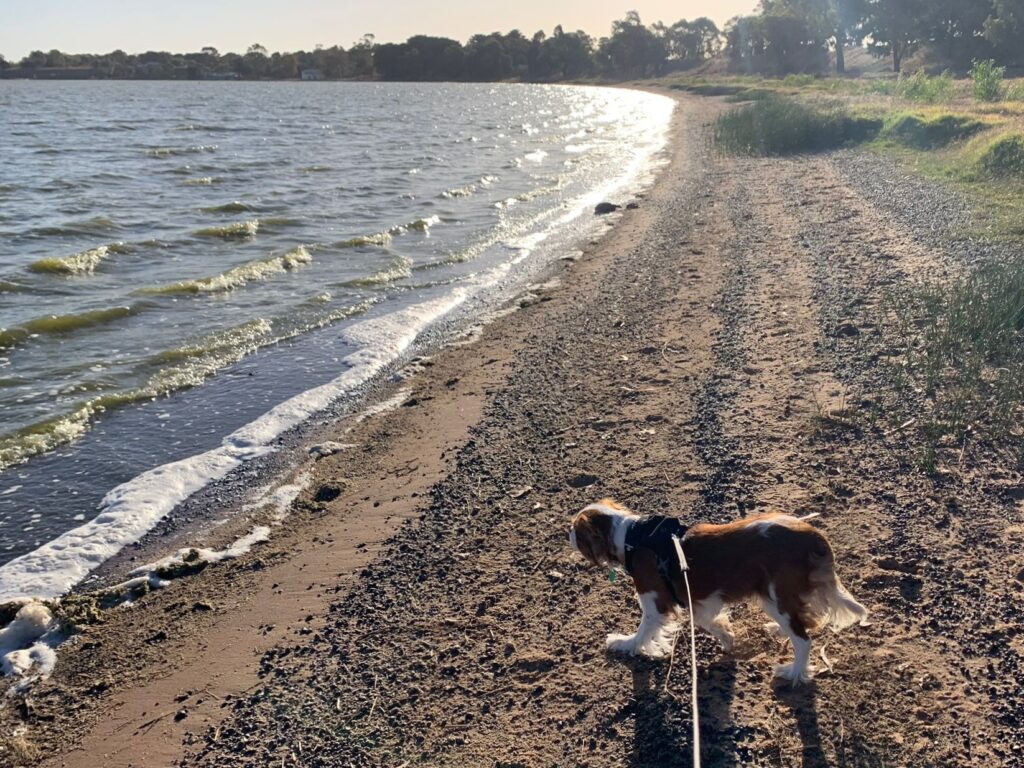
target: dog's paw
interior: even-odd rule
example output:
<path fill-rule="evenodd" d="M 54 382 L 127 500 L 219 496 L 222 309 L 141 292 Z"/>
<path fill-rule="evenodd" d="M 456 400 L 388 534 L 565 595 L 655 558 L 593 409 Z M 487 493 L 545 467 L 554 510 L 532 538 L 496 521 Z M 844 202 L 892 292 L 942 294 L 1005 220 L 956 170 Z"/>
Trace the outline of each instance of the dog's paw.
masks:
<path fill-rule="evenodd" d="M 774 671 L 774 677 L 789 681 L 794 686 L 810 682 L 813 678 L 814 668 L 809 666 L 802 669 L 797 668 L 796 664 L 777 665 Z"/>
<path fill-rule="evenodd" d="M 763 624 L 763 627 L 766 633 L 772 638 L 779 641 L 784 641 L 788 640 L 781 627 L 777 622 L 770 621 Z"/>
<path fill-rule="evenodd" d="M 630 655 L 636 655 L 638 651 L 636 639 L 635 635 L 629 636 L 618 634 L 609 634 L 606 639 L 606 646 L 609 651 Z"/>

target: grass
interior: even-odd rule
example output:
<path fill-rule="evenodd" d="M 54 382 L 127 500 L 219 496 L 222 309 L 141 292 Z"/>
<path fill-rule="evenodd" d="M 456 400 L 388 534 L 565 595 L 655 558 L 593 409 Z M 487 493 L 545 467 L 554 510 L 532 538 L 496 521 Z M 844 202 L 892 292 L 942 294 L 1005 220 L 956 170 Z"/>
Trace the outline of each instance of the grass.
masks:
<path fill-rule="evenodd" d="M 930 149 L 946 146 L 954 142 L 962 141 L 988 128 L 985 122 L 968 116 L 945 113 L 935 116 L 929 116 L 921 113 L 897 112 L 885 118 L 884 126 L 880 134 L 881 138 L 919 149 Z"/>
<path fill-rule="evenodd" d="M 943 103 L 951 101 L 955 94 L 954 81 L 951 74 L 946 72 L 938 76 L 929 76 L 922 69 L 908 77 L 900 76 L 896 83 L 893 91 L 896 96 L 909 101 L 931 104 Z"/>
<path fill-rule="evenodd" d="M 1022 416 L 1024 412 L 1024 257 L 1007 263 L 989 262 L 950 282 L 911 288 L 891 298 L 890 321 L 898 338 L 908 341 L 901 365 L 902 371 L 926 399 L 929 408 L 918 426 L 925 443 L 917 462 L 922 469 L 934 470 L 941 448 L 959 448 L 961 454 L 969 441 L 996 440 L 1016 446 L 1018 464 L 1024 457 L 1020 444 Z"/>
<path fill-rule="evenodd" d="M 717 144 L 723 150 L 734 154 L 764 156 L 816 152 L 867 141 L 875 137 L 882 128 L 882 120 L 852 116 L 840 107 L 824 109 L 806 105 L 793 99 L 775 96 L 766 96 L 750 105 L 726 112 L 716 121 L 714 137 Z"/>

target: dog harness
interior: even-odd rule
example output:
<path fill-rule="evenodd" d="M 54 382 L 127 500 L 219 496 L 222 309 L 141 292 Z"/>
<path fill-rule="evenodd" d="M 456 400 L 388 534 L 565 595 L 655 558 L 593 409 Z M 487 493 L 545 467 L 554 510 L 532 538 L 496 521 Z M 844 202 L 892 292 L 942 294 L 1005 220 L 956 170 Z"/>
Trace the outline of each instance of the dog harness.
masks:
<path fill-rule="evenodd" d="M 626 535 L 624 549 L 624 565 L 628 573 L 633 574 L 633 563 L 636 551 L 645 550 L 652 552 L 655 556 L 658 571 L 668 587 L 674 601 L 679 605 L 685 606 L 686 602 L 677 595 L 674 586 L 682 572 L 677 552 L 672 537 L 676 535 L 681 541 L 689 528 L 682 524 L 677 518 L 665 516 L 645 516 L 633 522 Z"/>

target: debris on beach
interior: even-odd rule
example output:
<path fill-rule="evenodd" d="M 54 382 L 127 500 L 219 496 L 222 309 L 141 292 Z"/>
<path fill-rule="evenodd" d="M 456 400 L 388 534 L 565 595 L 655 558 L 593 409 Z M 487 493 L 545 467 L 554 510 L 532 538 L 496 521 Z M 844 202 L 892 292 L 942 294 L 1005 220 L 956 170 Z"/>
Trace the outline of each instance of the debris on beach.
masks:
<path fill-rule="evenodd" d="M 601 202 L 595 206 L 594 211 L 595 215 L 604 215 L 612 213 L 620 209 L 622 206 L 609 202 Z"/>

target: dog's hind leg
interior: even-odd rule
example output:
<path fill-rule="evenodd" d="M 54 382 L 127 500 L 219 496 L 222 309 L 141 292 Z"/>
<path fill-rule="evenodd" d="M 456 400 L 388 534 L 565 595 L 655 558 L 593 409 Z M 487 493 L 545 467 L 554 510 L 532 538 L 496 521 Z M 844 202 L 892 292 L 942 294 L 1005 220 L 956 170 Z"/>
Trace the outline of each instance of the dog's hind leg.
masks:
<path fill-rule="evenodd" d="M 813 675 L 813 670 L 809 665 L 811 642 L 799 610 L 799 604 L 793 605 L 790 600 L 784 599 L 780 601 L 776 595 L 774 588 L 769 586 L 769 597 L 760 599 L 762 608 L 777 624 L 781 633 L 788 637 L 794 649 L 794 661 L 790 664 L 776 666 L 775 675 L 796 684 L 809 681 Z"/>

